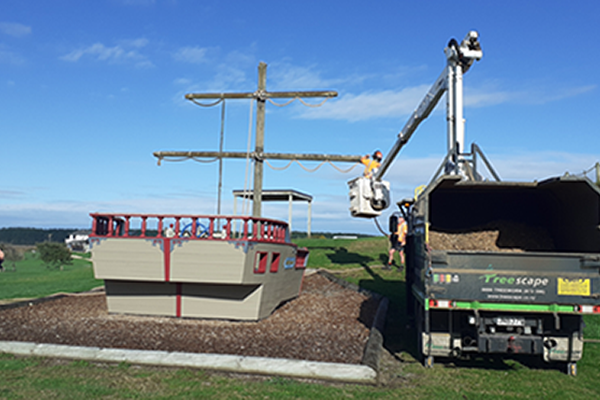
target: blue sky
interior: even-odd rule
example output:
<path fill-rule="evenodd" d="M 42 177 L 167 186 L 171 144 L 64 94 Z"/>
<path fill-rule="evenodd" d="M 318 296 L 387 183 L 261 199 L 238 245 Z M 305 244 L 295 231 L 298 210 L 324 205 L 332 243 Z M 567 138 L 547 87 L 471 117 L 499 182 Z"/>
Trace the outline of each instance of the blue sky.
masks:
<path fill-rule="evenodd" d="M 465 75 L 466 141 L 479 144 L 504 180 L 528 181 L 587 170 L 600 160 L 599 29 L 600 2 L 592 1 L 374 1 L 193 1 L 173 0 L 23 1 L 3 0 L 0 5 L 0 226 L 89 227 L 89 212 L 186 213 L 212 214 L 216 211 L 217 165 L 188 162 L 157 164 L 152 152 L 163 150 L 218 150 L 221 108 L 201 108 L 182 98 L 188 92 L 255 91 L 259 61 L 268 63 L 267 90 L 337 90 L 340 96 L 315 109 L 295 103 L 282 109 L 267 103 L 265 151 L 347 154 L 366 154 L 378 149 L 386 153 L 415 107 L 445 66 L 444 48 L 451 37 L 461 40 L 470 29 L 478 30 L 484 55 Z M 361 173 L 359 166 L 345 175 L 326 165 L 310 174 L 295 164 L 283 172 L 265 168 L 265 189 L 294 189 L 314 195 L 312 230 L 377 233 L 372 221 L 351 219 L 348 210 L 346 182 Z M 446 153 L 445 103 L 443 99 L 429 119 L 424 122 L 401 153 L 386 177 L 392 184 L 394 202 L 411 194 L 415 187 L 427 182 Z M 250 120 L 250 101 L 238 100 L 226 102 L 225 150 L 246 151 Z M 232 190 L 245 187 L 245 161 L 225 161 L 222 210 L 227 214 L 233 213 Z M 307 204 L 294 204 L 293 229 L 306 229 Z M 287 220 L 287 204 L 264 204 L 263 215 Z M 288 163 L 271 161 L 276 168 Z"/>

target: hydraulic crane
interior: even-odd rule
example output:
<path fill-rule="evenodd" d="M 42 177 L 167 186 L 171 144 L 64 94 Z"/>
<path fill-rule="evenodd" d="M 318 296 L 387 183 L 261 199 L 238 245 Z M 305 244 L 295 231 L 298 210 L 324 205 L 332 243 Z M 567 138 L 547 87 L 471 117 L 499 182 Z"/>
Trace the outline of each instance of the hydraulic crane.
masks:
<path fill-rule="evenodd" d="M 408 120 L 398 135 L 396 142 L 387 154 L 377 172 L 371 180 L 365 177 L 357 178 L 349 182 L 351 206 L 351 216 L 371 218 L 380 215 L 382 210 L 386 209 L 390 204 L 389 193 L 389 182 L 381 180 L 402 148 L 406 145 L 421 122 L 427 118 L 440 100 L 443 94 L 447 91 L 447 131 L 448 151 L 443 165 L 445 174 L 460 175 L 476 180 L 480 177 L 473 171 L 473 167 L 469 162 L 465 148 L 465 136 L 463 112 L 463 75 L 475 61 L 481 60 L 483 54 L 478 40 L 479 34 L 475 31 L 470 31 L 465 37 L 460 44 L 454 39 L 450 40 L 445 50 L 447 65 Z"/>

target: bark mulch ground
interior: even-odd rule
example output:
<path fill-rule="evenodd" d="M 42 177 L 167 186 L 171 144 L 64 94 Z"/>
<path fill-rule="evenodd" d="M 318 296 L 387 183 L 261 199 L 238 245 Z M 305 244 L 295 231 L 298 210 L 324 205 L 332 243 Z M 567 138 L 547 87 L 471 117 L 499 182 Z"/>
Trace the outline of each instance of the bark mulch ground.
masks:
<path fill-rule="evenodd" d="M 378 306 L 377 301 L 343 287 L 318 274 L 313 274 L 305 277 L 301 295 L 279 307 L 270 317 L 257 322 L 166 318 L 108 314 L 104 292 L 68 296 L 45 302 L 21 307 L 0 310 L 0 340 L 115 348 L 255 356 L 359 364 L 368 338 L 372 321 Z"/>

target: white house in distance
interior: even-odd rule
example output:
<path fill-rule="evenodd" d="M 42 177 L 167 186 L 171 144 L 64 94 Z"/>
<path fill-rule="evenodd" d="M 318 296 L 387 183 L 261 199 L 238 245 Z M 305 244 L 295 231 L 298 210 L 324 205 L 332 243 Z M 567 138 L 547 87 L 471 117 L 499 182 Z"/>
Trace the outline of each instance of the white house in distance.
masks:
<path fill-rule="evenodd" d="M 92 232 L 89 230 L 80 230 L 70 234 L 68 238 L 64 240 L 66 245 L 71 251 L 82 252 L 89 252 L 89 234 Z"/>

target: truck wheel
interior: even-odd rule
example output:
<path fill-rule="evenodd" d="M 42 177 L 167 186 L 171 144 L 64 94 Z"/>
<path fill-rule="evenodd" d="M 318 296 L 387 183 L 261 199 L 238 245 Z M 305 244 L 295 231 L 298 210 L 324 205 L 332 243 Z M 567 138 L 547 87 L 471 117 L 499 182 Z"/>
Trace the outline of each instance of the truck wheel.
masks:
<path fill-rule="evenodd" d="M 575 362 L 569 362 L 571 363 L 567 363 L 567 375 L 572 376 L 576 376 L 577 374 L 577 363 Z"/>

